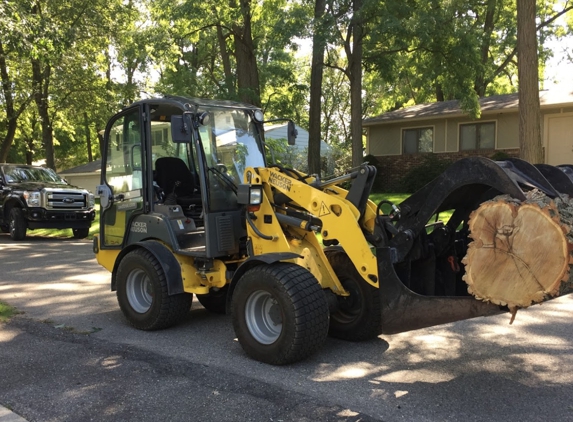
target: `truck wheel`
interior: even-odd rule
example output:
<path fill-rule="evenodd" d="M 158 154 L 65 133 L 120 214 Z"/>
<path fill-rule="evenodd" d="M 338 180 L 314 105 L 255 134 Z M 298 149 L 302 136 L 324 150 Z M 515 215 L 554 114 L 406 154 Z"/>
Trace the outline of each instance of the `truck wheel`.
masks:
<path fill-rule="evenodd" d="M 226 314 L 226 303 L 227 299 L 228 285 L 224 286 L 224 287 L 217 290 L 211 290 L 209 294 L 203 295 L 196 295 L 197 298 L 201 305 L 210 312 L 220 314 Z"/>
<path fill-rule="evenodd" d="M 326 297 L 315 277 L 305 269 L 295 264 L 283 263 L 277 263 L 269 265 L 260 265 L 249 270 L 241 277 L 233 294 L 231 309 L 235 333 L 241 346 L 250 357 L 259 361 L 275 365 L 287 364 L 302 360 L 314 353 L 322 346 L 327 336 L 329 313 Z"/>
<path fill-rule="evenodd" d="M 173 295 L 168 295 L 167 281 L 166 276 L 159 262 L 152 253 L 144 249 L 137 249 L 127 254 L 121 261 L 117 271 L 117 297 L 120 308 L 127 319 L 134 327 L 143 330 L 156 330 L 166 328 L 178 323 L 188 314 L 192 300 L 192 294 L 184 293 Z"/>
<path fill-rule="evenodd" d="M 382 331 L 381 303 L 378 289 L 372 286 L 362 279 L 351 260 L 344 251 L 327 251 L 326 255 L 334 271 L 345 289 L 349 292 L 351 296 L 338 296 L 338 309 L 330 315 L 329 336 L 350 341 L 362 341 L 376 338 Z"/>
<path fill-rule="evenodd" d="M 10 231 L 9 225 L 0 225 L 0 231 L 3 233 L 9 233 Z"/>
<path fill-rule="evenodd" d="M 22 210 L 19 208 L 15 207 L 10 210 L 9 217 L 9 229 L 10 237 L 14 240 L 23 240 L 26 236 L 27 227 L 25 218 L 24 218 Z"/>
<path fill-rule="evenodd" d="M 86 238 L 89 234 L 89 228 L 78 228 L 76 229 L 72 229 L 73 233 L 73 237 L 76 239 L 82 239 Z"/>

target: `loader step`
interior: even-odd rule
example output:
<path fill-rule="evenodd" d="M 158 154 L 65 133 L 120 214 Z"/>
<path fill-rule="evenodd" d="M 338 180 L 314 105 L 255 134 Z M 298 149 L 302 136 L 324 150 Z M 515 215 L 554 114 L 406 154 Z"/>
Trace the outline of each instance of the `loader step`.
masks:
<path fill-rule="evenodd" d="M 180 253 L 192 256 L 205 256 L 206 250 L 206 241 L 204 228 L 196 231 L 179 235 L 177 237 L 178 245 L 177 252 Z"/>

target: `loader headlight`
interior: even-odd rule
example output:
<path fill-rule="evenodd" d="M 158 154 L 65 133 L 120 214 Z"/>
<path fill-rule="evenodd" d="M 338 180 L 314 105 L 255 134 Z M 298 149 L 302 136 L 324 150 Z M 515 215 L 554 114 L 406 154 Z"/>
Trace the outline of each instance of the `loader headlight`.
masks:
<path fill-rule="evenodd" d="M 40 206 L 40 192 L 32 192 L 24 191 L 23 193 L 23 197 L 24 197 L 29 208 L 30 207 L 36 207 Z"/>
<path fill-rule="evenodd" d="M 263 190 L 261 185 L 254 185 L 242 184 L 238 186 L 237 199 L 238 197 L 238 203 L 242 205 L 246 205 L 249 212 L 253 212 L 258 211 L 262 202 Z"/>
<path fill-rule="evenodd" d="M 262 110 L 258 109 L 254 111 L 254 118 L 256 122 L 261 123 L 264 121 L 264 114 L 263 114 Z"/>
<path fill-rule="evenodd" d="M 258 186 L 256 187 L 251 187 L 249 201 L 249 205 L 260 205 L 262 201 L 262 187 Z"/>

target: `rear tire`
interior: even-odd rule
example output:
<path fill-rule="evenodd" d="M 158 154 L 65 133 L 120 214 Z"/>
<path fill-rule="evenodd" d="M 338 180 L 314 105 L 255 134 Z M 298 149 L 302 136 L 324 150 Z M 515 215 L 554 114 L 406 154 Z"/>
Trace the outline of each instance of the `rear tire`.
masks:
<path fill-rule="evenodd" d="M 139 329 L 148 331 L 163 329 L 179 323 L 189 312 L 192 300 L 192 294 L 184 293 L 173 295 L 168 295 L 167 279 L 162 267 L 153 254 L 144 249 L 137 249 L 127 254 L 121 261 L 117 271 L 117 297 L 120 308 L 130 324 Z"/>
<path fill-rule="evenodd" d="M 378 289 L 366 282 L 359 274 L 350 258 L 342 251 L 327 251 L 326 256 L 344 288 L 349 292 L 350 296 L 338 296 L 338 309 L 330 317 L 329 336 L 349 341 L 363 341 L 375 338 L 382 333 L 382 322 L 380 298 Z"/>
<path fill-rule="evenodd" d="M 82 239 L 86 238 L 89 234 L 89 228 L 78 228 L 76 229 L 72 229 L 74 239 Z"/>
<path fill-rule="evenodd" d="M 203 295 L 196 295 L 197 298 L 201 305 L 210 312 L 220 314 L 226 314 L 226 303 L 227 299 L 228 285 L 225 285 L 224 287 L 217 290 L 216 291 L 212 289 L 209 294 Z"/>
<path fill-rule="evenodd" d="M 23 215 L 22 209 L 15 207 L 10 210 L 9 217 L 9 230 L 10 236 L 12 240 L 21 240 L 25 239 L 26 235 L 27 227 L 26 221 Z"/>
<path fill-rule="evenodd" d="M 233 294 L 231 311 L 233 318 L 233 326 L 239 342 L 248 356 L 259 361 L 275 365 L 283 365 L 303 360 L 317 351 L 323 344 L 327 336 L 329 315 L 328 306 L 325 295 L 315 277 L 305 269 L 295 264 L 283 263 L 277 263 L 269 265 L 260 265 L 249 270 L 241 277 Z"/>

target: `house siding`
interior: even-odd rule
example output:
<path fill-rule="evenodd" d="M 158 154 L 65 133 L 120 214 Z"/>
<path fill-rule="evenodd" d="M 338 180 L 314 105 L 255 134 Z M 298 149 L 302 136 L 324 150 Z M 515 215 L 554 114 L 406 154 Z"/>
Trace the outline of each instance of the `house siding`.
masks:
<path fill-rule="evenodd" d="M 479 120 L 473 120 L 466 116 L 437 116 L 430 118 L 407 118 L 400 120 L 386 121 L 367 126 L 367 152 L 376 157 L 381 165 L 380 171 L 384 189 L 388 191 L 400 191 L 401 181 L 410 170 L 424 163 L 424 159 L 427 154 L 402 154 L 402 130 L 419 127 L 434 127 L 434 143 L 433 152 L 440 158 L 455 161 L 461 158 L 473 156 L 491 157 L 497 152 L 502 152 L 514 157 L 519 157 L 519 115 L 516 109 L 510 110 L 497 110 L 484 112 Z M 495 122 L 495 149 L 487 150 L 459 151 L 459 137 L 460 125 L 473 122 Z M 541 111 L 540 118 L 543 147 L 548 149 L 550 145 L 549 132 L 545 127 L 548 120 L 545 116 L 554 117 L 573 113 L 573 106 L 561 106 L 545 106 Z"/>

